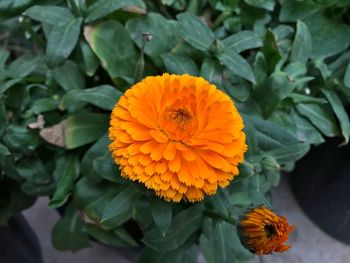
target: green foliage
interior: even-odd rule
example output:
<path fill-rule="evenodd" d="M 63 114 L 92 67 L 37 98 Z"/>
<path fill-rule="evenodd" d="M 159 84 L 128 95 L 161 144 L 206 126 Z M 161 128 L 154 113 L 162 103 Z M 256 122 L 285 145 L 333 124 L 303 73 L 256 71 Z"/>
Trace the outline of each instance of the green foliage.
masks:
<path fill-rule="evenodd" d="M 312 145 L 319 145 L 329 137 L 342 137 L 344 145 L 348 143 L 350 134 L 349 116 L 350 74 L 350 29 L 348 17 L 350 2 L 346 0 L 275 1 L 241 0 L 176 1 L 172 0 L 153 1 L 131 0 L 65 1 L 3 0 L 0 4 L 0 36 L 0 57 L 0 224 L 5 224 L 11 216 L 32 205 L 37 196 L 50 196 L 50 208 L 63 208 L 64 214 L 53 229 L 52 242 L 58 250 L 76 250 L 88 246 L 90 237 L 107 245 L 122 247 L 144 246 L 139 262 L 191 262 L 200 249 L 208 262 L 245 262 L 253 256 L 240 242 L 234 222 L 247 208 L 261 204 L 270 205 L 269 190 L 279 182 L 281 171 L 289 171 L 308 151 Z M 107 134 L 111 110 L 122 95 L 132 84 L 141 71 L 138 61 L 143 61 L 144 76 L 160 74 L 164 72 L 202 76 L 231 97 L 244 119 L 248 148 L 244 163 L 239 166 L 240 174 L 228 187 L 196 204 L 187 203 L 171 204 L 161 200 L 143 186 L 123 178 L 108 150 L 109 140 Z M 152 38 L 142 50 L 144 32 L 148 32 Z M 140 229 L 142 235 L 135 234 L 131 229 Z"/>

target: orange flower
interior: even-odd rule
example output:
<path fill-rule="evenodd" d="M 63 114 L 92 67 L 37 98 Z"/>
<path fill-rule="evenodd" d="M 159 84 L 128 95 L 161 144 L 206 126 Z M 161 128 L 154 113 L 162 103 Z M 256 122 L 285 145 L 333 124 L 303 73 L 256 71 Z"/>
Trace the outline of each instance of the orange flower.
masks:
<path fill-rule="evenodd" d="M 296 228 L 292 225 L 289 225 L 286 219 L 277 215 L 267 208 L 263 206 L 260 206 L 246 213 L 245 217 L 240 223 L 239 227 L 239 231 L 242 243 L 252 252 L 258 255 L 266 254 L 270 254 L 273 252 L 283 252 L 289 249 L 292 246 L 283 244 L 288 240 L 288 235 Z"/>
<path fill-rule="evenodd" d="M 122 176 L 131 180 L 143 183 L 147 188 L 155 190 L 156 194 L 169 201 L 179 202 L 182 198 L 193 202 L 202 200 L 205 194 L 211 195 L 215 193 L 218 187 L 226 187 L 229 183 L 238 173 L 237 165 L 242 162 L 247 147 L 245 143 L 245 135 L 242 130 L 244 126 L 242 119 L 229 97 L 202 78 L 185 75 L 165 75 L 148 77 L 131 87 L 120 99 L 113 110 L 111 116 L 109 134 L 111 142 L 109 147 L 115 161 L 120 167 Z"/>

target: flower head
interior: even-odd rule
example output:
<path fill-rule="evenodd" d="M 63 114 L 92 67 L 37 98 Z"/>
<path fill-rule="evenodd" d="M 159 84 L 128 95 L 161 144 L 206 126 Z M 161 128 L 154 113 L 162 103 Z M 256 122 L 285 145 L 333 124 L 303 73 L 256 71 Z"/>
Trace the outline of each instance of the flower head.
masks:
<path fill-rule="evenodd" d="M 122 176 L 129 179 L 143 183 L 147 188 L 155 190 L 156 194 L 169 201 L 178 201 L 186 199 L 192 202 L 202 200 L 205 194 L 211 195 L 215 193 L 218 187 L 226 187 L 229 183 L 238 173 L 237 165 L 243 161 L 244 153 L 247 149 L 242 119 L 230 98 L 222 92 L 202 78 L 185 75 L 165 75 L 148 77 L 131 87 L 120 99 L 113 110 L 111 116 L 109 134 L 111 142 L 109 148 L 115 161 L 120 167 Z"/>
<path fill-rule="evenodd" d="M 252 252 L 259 255 L 265 254 L 269 254 L 273 252 L 283 252 L 289 249 L 292 246 L 283 244 L 288 240 L 288 235 L 296 228 L 292 225 L 289 225 L 286 219 L 277 215 L 267 208 L 263 206 L 259 206 L 245 214 L 245 218 L 240 222 L 239 229 L 240 237 L 243 244 Z"/>

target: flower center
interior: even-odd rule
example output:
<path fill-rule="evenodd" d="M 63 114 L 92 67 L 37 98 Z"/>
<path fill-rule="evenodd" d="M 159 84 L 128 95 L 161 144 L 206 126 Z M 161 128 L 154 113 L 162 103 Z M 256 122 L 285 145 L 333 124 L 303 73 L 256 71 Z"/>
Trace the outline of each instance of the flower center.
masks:
<path fill-rule="evenodd" d="M 180 109 L 175 109 L 170 111 L 170 117 L 174 120 L 180 124 L 180 123 L 184 123 L 188 122 L 192 119 L 192 115 L 190 113 L 187 109 L 179 108 Z"/>
<path fill-rule="evenodd" d="M 268 224 L 264 226 L 264 230 L 267 237 L 269 239 L 273 238 L 276 234 L 277 234 L 276 229 L 272 224 Z"/>

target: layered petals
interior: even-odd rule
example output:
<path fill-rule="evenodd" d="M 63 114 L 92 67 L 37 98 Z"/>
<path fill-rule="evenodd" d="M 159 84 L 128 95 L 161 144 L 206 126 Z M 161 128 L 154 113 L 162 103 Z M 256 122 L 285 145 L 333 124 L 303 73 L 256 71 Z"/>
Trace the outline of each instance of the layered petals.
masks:
<path fill-rule="evenodd" d="M 145 184 L 149 188 L 155 190 L 156 194 L 166 200 L 178 202 L 183 199 L 193 202 L 202 200 L 205 195 L 211 195 L 215 193 L 218 187 L 226 187 L 229 183 L 238 173 L 237 165 L 243 161 L 247 146 L 245 142 L 245 135 L 243 131 L 243 121 L 233 103 L 228 96 L 202 78 L 185 75 L 165 75 L 148 77 L 136 84 L 123 95 L 112 111 L 109 132 L 109 137 L 111 141 L 109 148 L 115 161 L 119 165 L 123 177 Z"/>

